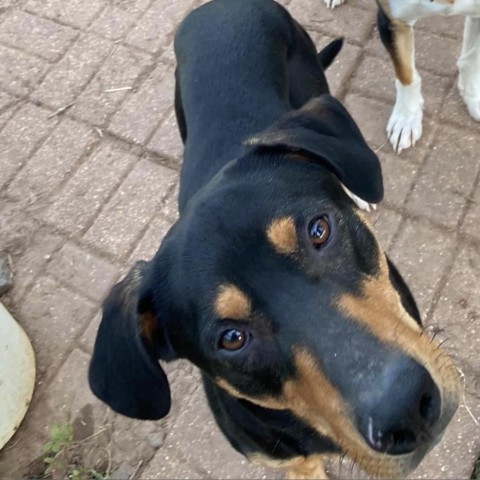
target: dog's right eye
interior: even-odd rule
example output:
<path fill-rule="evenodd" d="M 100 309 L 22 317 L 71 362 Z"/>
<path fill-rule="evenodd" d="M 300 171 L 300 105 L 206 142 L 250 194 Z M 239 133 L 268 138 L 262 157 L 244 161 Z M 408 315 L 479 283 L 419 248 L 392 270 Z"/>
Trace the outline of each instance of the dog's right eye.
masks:
<path fill-rule="evenodd" d="M 246 344 L 248 336 L 246 332 L 241 331 L 233 329 L 231 329 L 222 333 L 219 344 L 220 348 L 231 351 L 235 351 L 240 349 Z"/>

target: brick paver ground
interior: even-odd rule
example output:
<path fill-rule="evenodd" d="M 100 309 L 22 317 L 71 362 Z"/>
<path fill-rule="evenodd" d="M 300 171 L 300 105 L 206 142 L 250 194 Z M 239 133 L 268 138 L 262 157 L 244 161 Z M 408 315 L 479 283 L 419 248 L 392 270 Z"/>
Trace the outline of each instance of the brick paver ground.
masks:
<path fill-rule="evenodd" d="M 42 448 L 54 423 L 72 422 L 81 453 L 77 464 L 113 473 L 113 478 L 279 478 L 279 473 L 252 466 L 230 448 L 217 429 L 206 406 L 196 369 L 182 361 L 167 366 L 173 397 L 173 412 L 160 422 L 138 422 L 115 415 L 93 397 L 86 383 L 86 370 L 99 318 L 99 303 L 112 284 L 127 270 L 134 260 L 151 257 L 176 215 L 176 199 L 182 150 L 173 111 L 174 60 L 171 43 L 176 25 L 200 0 L 3 0 L 0 4 L 0 248 L 11 255 L 15 270 L 15 287 L 2 300 L 28 333 L 36 352 L 38 372 L 35 395 L 27 417 L 10 443 L 0 454 L 0 476 L 18 477 L 43 471 Z M 345 48 L 327 74 L 334 94 L 344 101 L 374 149 L 379 153 L 385 174 L 386 198 L 375 218 L 379 239 L 407 277 L 429 326 L 445 329 L 446 345 L 464 374 L 465 400 L 443 440 L 411 477 L 418 478 L 468 478 L 480 451 L 480 175 L 480 124 L 471 121 L 457 93 L 455 62 L 460 50 L 462 19 L 431 19 L 417 24 L 417 62 L 423 78 L 426 102 L 423 138 L 413 150 L 393 155 L 384 131 L 395 98 L 392 68 L 375 30 L 375 1 L 351 0 L 331 13 L 320 0 L 283 0 L 291 12 L 310 31 L 319 48 L 337 35 L 346 36 Z M 348 467 L 331 464 L 332 473 L 345 477 L 358 475 Z"/>

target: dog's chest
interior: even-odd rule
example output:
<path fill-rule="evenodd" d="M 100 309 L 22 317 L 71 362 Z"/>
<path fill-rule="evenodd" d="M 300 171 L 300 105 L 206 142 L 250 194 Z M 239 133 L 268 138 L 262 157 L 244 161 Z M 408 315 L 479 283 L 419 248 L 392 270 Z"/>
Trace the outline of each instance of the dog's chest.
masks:
<path fill-rule="evenodd" d="M 391 0 L 387 0 L 389 5 L 392 17 L 398 19 L 402 20 L 408 23 L 412 23 L 422 18 L 436 15 L 443 16 L 461 15 L 464 16 L 480 16 L 480 0 Z"/>

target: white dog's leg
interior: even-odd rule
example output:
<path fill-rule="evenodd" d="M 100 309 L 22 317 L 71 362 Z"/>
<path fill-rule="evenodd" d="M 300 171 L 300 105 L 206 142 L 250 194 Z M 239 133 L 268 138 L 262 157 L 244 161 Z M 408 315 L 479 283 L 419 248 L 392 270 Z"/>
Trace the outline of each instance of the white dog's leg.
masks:
<path fill-rule="evenodd" d="M 410 84 L 404 85 L 397 79 L 395 83 L 397 92 L 395 105 L 387 126 L 387 134 L 394 150 L 398 153 L 405 149 L 412 147 L 421 136 L 422 132 L 423 106 L 424 102 L 421 91 L 421 78 L 416 69 L 414 67 L 413 74 L 413 79 Z"/>
<path fill-rule="evenodd" d="M 470 114 L 476 121 L 480 121 L 480 17 L 467 17 L 465 22 L 462 51 L 461 55 L 457 63 L 459 70 L 459 78 L 458 85 L 459 91 L 467 107 Z"/>
<path fill-rule="evenodd" d="M 344 0 L 324 0 L 325 3 L 327 7 L 328 8 L 332 9 L 344 3 L 346 1 Z"/>
<path fill-rule="evenodd" d="M 415 67 L 414 38 L 413 25 L 399 20 L 392 20 L 380 9 L 378 14 L 377 23 L 381 39 L 391 57 L 397 78 L 396 83 L 396 102 L 387 126 L 387 134 L 394 150 L 398 153 L 414 145 L 422 135 L 423 101 L 421 90 L 421 78 Z"/>

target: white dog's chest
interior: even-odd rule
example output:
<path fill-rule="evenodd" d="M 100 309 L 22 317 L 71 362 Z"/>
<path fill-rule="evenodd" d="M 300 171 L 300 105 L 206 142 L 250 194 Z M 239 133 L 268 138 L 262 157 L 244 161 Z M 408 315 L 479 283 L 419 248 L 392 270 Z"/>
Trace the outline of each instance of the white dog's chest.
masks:
<path fill-rule="evenodd" d="M 387 0 L 390 6 L 390 10 L 393 17 L 404 21 L 408 23 L 412 23 L 421 18 L 438 15 L 443 16 L 459 15 L 466 16 L 480 16 L 480 0 L 391 0 Z"/>

